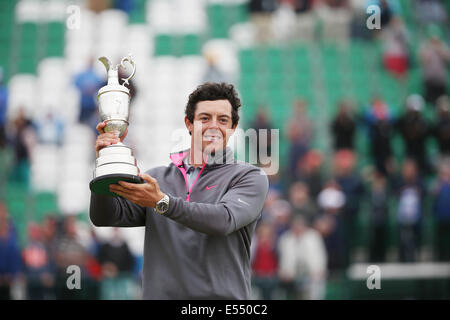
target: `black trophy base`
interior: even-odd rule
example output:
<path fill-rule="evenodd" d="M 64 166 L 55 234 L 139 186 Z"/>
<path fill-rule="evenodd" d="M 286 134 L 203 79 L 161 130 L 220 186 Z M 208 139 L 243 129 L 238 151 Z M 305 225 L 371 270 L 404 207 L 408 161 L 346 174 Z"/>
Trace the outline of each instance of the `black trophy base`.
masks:
<path fill-rule="evenodd" d="M 144 180 L 138 176 L 127 174 L 111 174 L 107 175 L 101 176 L 92 180 L 89 185 L 91 191 L 100 195 L 119 196 L 108 189 L 111 184 L 118 184 L 119 181 L 123 181 L 131 183 L 140 184 L 144 183 Z"/>

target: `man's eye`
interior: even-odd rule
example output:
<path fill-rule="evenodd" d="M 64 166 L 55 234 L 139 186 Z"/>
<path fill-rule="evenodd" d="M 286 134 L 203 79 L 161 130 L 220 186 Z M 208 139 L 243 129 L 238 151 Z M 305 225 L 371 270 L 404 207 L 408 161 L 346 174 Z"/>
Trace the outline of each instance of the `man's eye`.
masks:
<path fill-rule="evenodd" d="M 200 118 L 203 122 L 203 120 L 208 120 L 208 118 L 206 117 L 202 117 Z"/>
<path fill-rule="evenodd" d="M 227 123 L 229 121 L 226 119 L 221 119 L 220 121 L 223 123 Z"/>

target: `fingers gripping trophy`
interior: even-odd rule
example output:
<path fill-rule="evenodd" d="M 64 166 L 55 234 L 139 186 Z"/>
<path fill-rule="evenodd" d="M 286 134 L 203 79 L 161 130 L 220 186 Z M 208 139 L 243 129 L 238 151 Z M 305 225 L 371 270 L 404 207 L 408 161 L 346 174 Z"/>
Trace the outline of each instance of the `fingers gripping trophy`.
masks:
<path fill-rule="evenodd" d="M 118 65 L 112 66 L 111 62 L 105 57 L 98 58 L 106 66 L 108 77 L 108 84 L 99 90 L 97 98 L 99 105 L 99 114 L 101 121 L 106 123 L 103 129 L 105 133 L 112 133 L 119 138 L 123 136 L 127 129 L 129 124 L 128 120 L 129 116 L 130 90 L 124 85 L 129 85 L 129 80 L 134 76 L 136 68 L 131 56 L 123 58 Z M 144 181 L 138 176 L 139 172 L 132 150 L 121 142 L 107 146 L 99 150 L 93 175 L 93 179 L 90 183 L 90 190 L 96 194 L 115 195 L 109 191 L 109 184 L 117 184 L 118 181 L 125 181 L 133 183 L 143 183 Z M 118 72 L 120 67 L 126 69 L 125 62 L 127 62 L 132 66 L 133 70 L 128 78 L 122 78 L 124 81 L 123 85 L 119 85 Z"/>

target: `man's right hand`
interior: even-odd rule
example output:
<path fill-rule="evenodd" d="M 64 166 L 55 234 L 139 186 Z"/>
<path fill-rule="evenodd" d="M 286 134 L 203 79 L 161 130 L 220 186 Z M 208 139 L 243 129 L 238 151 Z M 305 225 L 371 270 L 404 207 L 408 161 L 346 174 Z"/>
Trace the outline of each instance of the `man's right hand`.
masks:
<path fill-rule="evenodd" d="M 104 128 L 106 126 L 106 122 L 100 122 L 97 126 L 96 128 L 99 133 L 99 135 L 97 138 L 96 143 L 96 147 L 95 147 L 97 158 L 100 150 L 105 147 L 110 145 L 115 144 L 124 140 L 128 132 L 128 127 L 126 130 L 123 135 L 119 138 L 114 133 L 108 132 L 110 133 L 105 133 Z"/>

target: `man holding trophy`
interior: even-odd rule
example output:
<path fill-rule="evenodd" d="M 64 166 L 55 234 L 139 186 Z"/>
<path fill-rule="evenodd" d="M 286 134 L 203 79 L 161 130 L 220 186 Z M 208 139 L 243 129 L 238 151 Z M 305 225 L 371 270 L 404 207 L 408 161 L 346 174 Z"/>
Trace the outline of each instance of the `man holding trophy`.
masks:
<path fill-rule="evenodd" d="M 91 191 L 90 218 L 95 226 L 133 227 L 146 226 L 144 250 L 143 281 L 143 299 L 249 299 L 251 286 L 250 246 L 256 223 L 261 213 L 268 190 L 268 178 L 262 170 L 252 165 L 234 159 L 233 152 L 226 144 L 238 125 L 240 101 L 233 85 L 224 83 L 205 83 L 190 94 L 185 111 L 185 125 L 191 136 L 191 148 L 170 154 L 171 165 L 152 168 L 144 174 L 137 169 L 131 150 L 122 143 L 128 131 L 128 106 L 124 107 L 129 100 L 126 86 L 120 89 L 115 82 L 117 70 L 104 59 L 104 63 L 108 70 L 109 84 L 99 91 L 99 105 L 102 122 L 96 127 L 99 133 L 96 143 L 97 161 L 93 180 L 90 185 Z M 121 61 L 127 61 L 134 65 L 129 57 Z"/>

